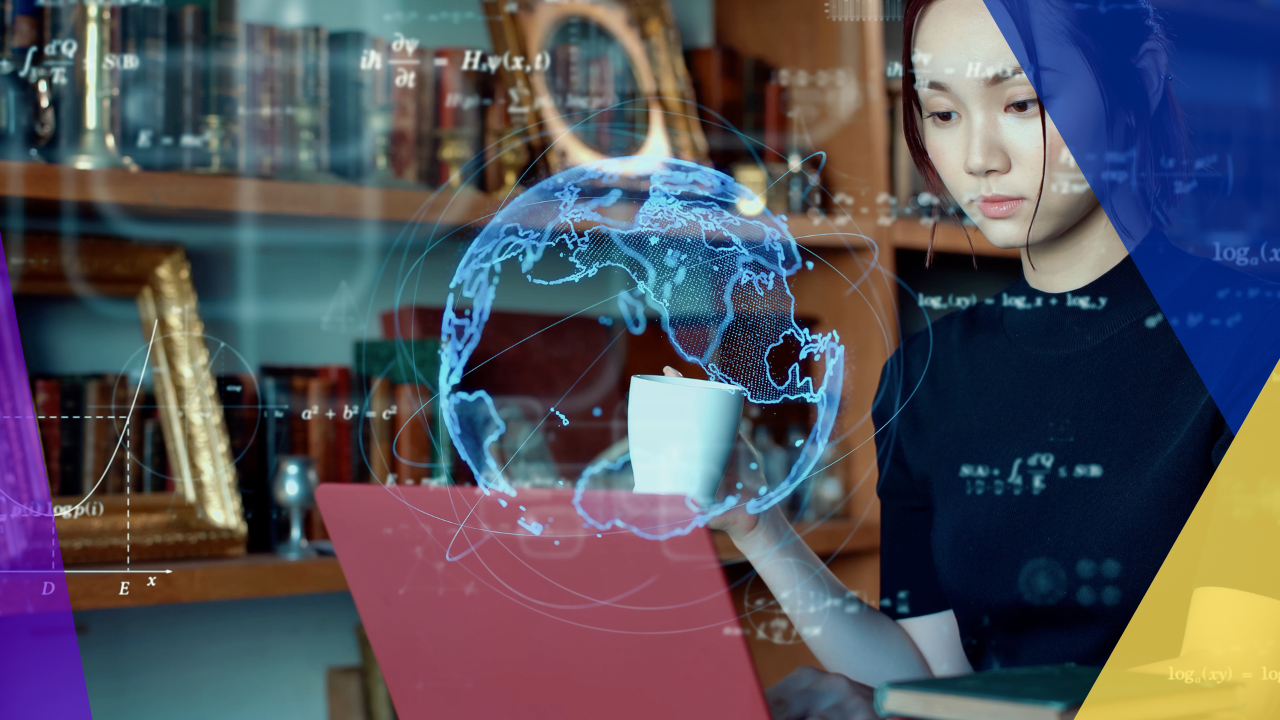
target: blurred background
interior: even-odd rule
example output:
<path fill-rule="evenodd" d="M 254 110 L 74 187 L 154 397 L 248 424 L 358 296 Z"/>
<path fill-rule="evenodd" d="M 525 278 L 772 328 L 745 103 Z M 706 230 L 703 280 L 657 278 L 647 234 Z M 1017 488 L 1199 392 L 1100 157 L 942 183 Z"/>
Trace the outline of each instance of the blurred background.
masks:
<path fill-rule="evenodd" d="M 837 330 L 848 349 L 842 414 L 823 470 L 807 481 L 787 510 L 807 540 L 859 597 L 879 603 L 875 455 L 869 413 L 881 366 L 902 337 L 997 293 L 1020 276 L 1020 260 L 947 215 L 947 201 L 926 192 L 901 138 L 901 1 L 546 0 L 280 0 L 133 1 L 5 0 L 0 58 L 0 224 L 54 504 L 86 509 L 57 523 L 65 562 L 72 570 L 155 569 L 155 583 L 91 571 L 67 576 L 91 702 L 96 718 L 386 718 L 391 711 L 337 560 L 328 554 L 287 559 L 290 508 L 272 493 L 282 457 L 307 458 L 322 482 L 467 483 L 470 473 L 453 455 L 433 404 L 442 311 L 455 266 L 489 218 L 513 196 L 563 168 L 603 157 L 658 152 L 711 165 L 760 195 L 743 213 L 784 215 L 810 270 L 794 283 L 797 319 L 818 332 Z M 689 373 L 656 322 L 632 334 L 613 303 L 620 279 L 605 273 L 576 284 L 500 293 L 465 387 L 484 388 L 496 399 L 513 445 L 497 448 L 517 484 L 538 486 L 573 477 L 624 439 L 627 378 L 671 364 Z M 1171 237 L 1186 249 L 1269 279 L 1280 279 L 1280 254 L 1271 260 L 1274 184 L 1277 9 L 1272 2 L 1161 0 L 1177 48 L 1177 88 L 1191 122 L 1203 188 L 1189 192 Z M 767 684 L 814 660 L 760 583 L 738 582 L 736 599 L 761 678 Z M 748 407 L 744 427 L 764 454 L 766 474 L 784 474 L 813 422 L 807 405 Z M 304 507 L 303 535 L 325 551 L 324 518 Z M 551 430 L 536 417 L 557 401 L 574 423 Z M 748 573 L 726 538 L 717 538 L 731 580 Z M 1239 42 L 1198 45 L 1198 25 Z M 191 448 L 215 448 L 203 461 Z"/>

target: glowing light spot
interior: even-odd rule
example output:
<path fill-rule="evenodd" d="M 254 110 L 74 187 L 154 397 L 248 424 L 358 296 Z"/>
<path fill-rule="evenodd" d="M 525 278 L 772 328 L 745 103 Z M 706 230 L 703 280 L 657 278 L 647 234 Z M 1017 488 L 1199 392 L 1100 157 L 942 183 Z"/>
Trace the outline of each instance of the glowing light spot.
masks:
<path fill-rule="evenodd" d="M 525 506 L 521 505 L 517 507 L 519 508 L 519 510 L 523 512 L 523 511 L 527 511 L 527 509 Z"/>
<path fill-rule="evenodd" d="M 757 470 L 759 469 L 759 465 L 755 462 L 751 462 L 748 467 L 752 470 Z"/>
<path fill-rule="evenodd" d="M 809 270 L 813 270 L 814 268 L 814 262 L 812 261 L 806 261 L 805 264 L 807 269 Z"/>
<path fill-rule="evenodd" d="M 535 521 L 527 521 L 523 518 L 519 518 L 517 523 L 532 534 L 536 536 L 541 534 L 544 528 L 542 524 Z"/>
<path fill-rule="evenodd" d="M 553 413 L 561 420 L 563 426 L 569 426 L 569 421 L 565 415 L 558 411 L 554 407 L 549 410 Z"/>
<path fill-rule="evenodd" d="M 601 407 L 597 406 L 592 408 L 592 413 L 593 417 L 599 418 L 603 415 L 603 411 Z"/>
<path fill-rule="evenodd" d="M 804 444 L 804 440 L 803 439 L 799 439 L 795 441 L 795 447 L 800 447 Z"/>
<path fill-rule="evenodd" d="M 503 508 L 507 507 L 508 505 L 507 501 L 499 497 L 498 501 Z"/>

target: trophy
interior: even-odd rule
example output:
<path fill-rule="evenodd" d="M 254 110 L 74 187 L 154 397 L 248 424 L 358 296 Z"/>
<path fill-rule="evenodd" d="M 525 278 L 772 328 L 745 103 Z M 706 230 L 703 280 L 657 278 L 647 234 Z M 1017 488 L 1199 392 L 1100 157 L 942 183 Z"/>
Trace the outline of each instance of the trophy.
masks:
<path fill-rule="evenodd" d="M 293 105 L 287 117 L 292 118 L 293 132 L 296 147 L 291 169 L 276 175 L 277 179 L 301 182 L 324 183 L 342 183 L 343 179 L 323 169 L 328 160 L 325 156 L 324 139 L 321 133 L 321 110 L 314 101 L 303 99 Z"/>
<path fill-rule="evenodd" d="M 278 467 L 273 484 L 273 496 L 277 504 L 289 512 L 289 537 L 275 546 L 276 554 L 287 559 L 300 559 L 314 556 L 317 552 L 309 544 L 303 534 L 303 523 L 306 511 L 314 506 L 314 494 L 319 480 L 311 456 L 286 455 L 279 458 Z"/>
<path fill-rule="evenodd" d="M 397 176 L 393 169 L 391 160 L 392 146 L 392 116 L 393 110 L 391 104 L 380 104 L 368 115 L 370 132 L 374 141 L 374 164 L 372 173 L 363 184 L 386 188 L 421 189 L 417 183 Z"/>
<path fill-rule="evenodd" d="M 438 160 L 446 169 L 448 186 L 452 189 L 460 188 L 467 183 L 463 175 L 464 168 L 473 155 L 471 141 L 466 131 L 453 129 L 442 129 L 436 131 L 439 139 Z"/>
<path fill-rule="evenodd" d="M 74 67 L 75 98 L 79 108 L 78 129 L 67 128 L 77 135 L 72 153 L 64 159 L 65 163 L 80 169 L 92 169 L 124 167 L 137 171 L 137 166 L 132 160 L 120 154 L 113 128 L 119 93 L 119 64 L 107 62 L 107 56 L 114 53 L 113 38 L 118 36 L 119 8 L 104 3 L 100 0 L 86 0 L 73 11 L 79 16 L 76 25 L 76 44 L 84 53 Z"/>

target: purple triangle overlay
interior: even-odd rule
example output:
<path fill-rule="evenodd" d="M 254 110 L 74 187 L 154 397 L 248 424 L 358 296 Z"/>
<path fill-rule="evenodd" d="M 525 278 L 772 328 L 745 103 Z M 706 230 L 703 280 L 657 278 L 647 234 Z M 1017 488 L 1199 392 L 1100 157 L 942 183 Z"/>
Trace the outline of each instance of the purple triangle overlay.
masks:
<path fill-rule="evenodd" d="M 1089 183 L 1121 235 L 1161 309 L 1227 422 L 1237 432 L 1280 357 L 1280 232 L 1280 124 L 1273 120 L 1280 93 L 1280 57 L 1271 38 L 1280 30 L 1280 9 L 1236 0 L 1212 2 L 1124 0 L 984 0 Z M 1160 82 L 1175 96 L 1185 118 L 1187 143 L 1159 145 L 1137 141 L 1137 124 L 1125 119 L 1153 107 L 1134 61 L 1156 26 L 1165 33 L 1170 63 Z M 1158 186 L 1173 203 L 1154 202 L 1149 195 Z M 1140 146 L 1169 152 L 1148 152 L 1149 165 L 1133 150 Z M 1162 97 L 1155 113 L 1170 113 L 1169 102 Z"/>
<path fill-rule="evenodd" d="M 0 273 L 0 718 L 88 719 L 92 718 L 54 520 L 49 489 L 7 271 Z M 9 267 L 0 246 L 0 262 Z"/>

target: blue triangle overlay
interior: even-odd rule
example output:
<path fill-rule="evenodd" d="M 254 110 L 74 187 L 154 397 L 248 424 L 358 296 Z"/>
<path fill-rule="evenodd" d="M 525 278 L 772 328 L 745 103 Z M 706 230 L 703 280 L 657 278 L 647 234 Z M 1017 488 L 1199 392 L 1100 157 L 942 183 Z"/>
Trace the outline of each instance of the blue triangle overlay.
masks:
<path fill-rule="evenodd" d="M 1143 0 L 984 0 L 1092 188 L 1112 220 L 1202 380 L 1233 430 L 1238 431 L 1280 355 L 1280 254 L 1280 123 L 1273 118 L 1280 93 L 1280 56 L 1273 39 L 1280 30 L 1280 5 L 1236 0 L 1147 2 Z M 1163 31 L 1169 53 L 1168 75 L 1160 79 L 1180 104 L 1188 132 L 1184 155 L 1149 152 L 1150 166 L 1136 152 L 1134 123 L 1125 123 L 1127 109 L 1152 107 L 1134 60 L 1157 25 Z M 1157 185 L 1175 202 L 1163 212 L 1148 194 Z M 1169 103 L 1162 99 L 1155 113 L 1170 113 Z"/>

